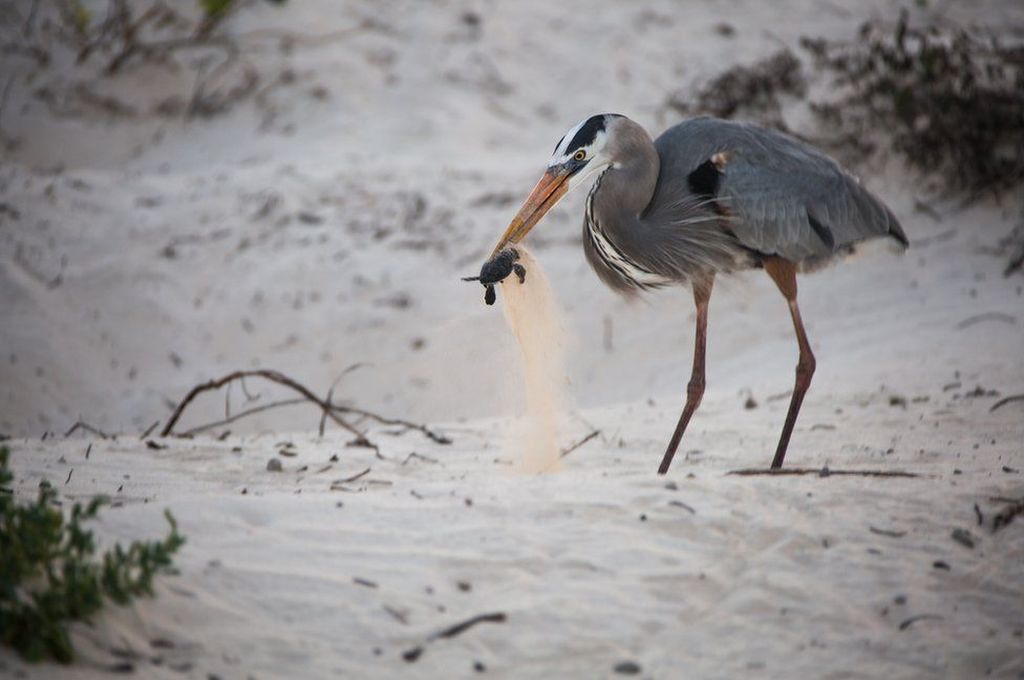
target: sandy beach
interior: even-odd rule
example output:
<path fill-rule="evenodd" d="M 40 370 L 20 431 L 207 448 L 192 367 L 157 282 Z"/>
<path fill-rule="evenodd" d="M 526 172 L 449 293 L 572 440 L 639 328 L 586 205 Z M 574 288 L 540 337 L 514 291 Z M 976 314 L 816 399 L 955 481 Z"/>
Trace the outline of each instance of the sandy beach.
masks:
<path fill-rule="evenodd" d="M 232 17 L 231 31 L 245 37 L 244 64 L 260 74 L 260 93 L 216 116 L 188 119 L 152 113 L 168 94 L 191 92 L 191 74 L 140 63 L 95 86 L 136 106 L 131 116 L 73 104 L 47 105 L 17 79 L 0 123 L 15 144 L 0 159 L 0 428 L 11 451 L 16 496 L 29 498 L 44 477 L 69 501 L 112 495 L 95 529 L 104 544 L 161 535 L 169 507 L 186 537 L 177 575 L 160 579 L 156 595 L 72 627 L 79 658 L 72 666 L 30 665 L 0 648 L 0 675 L 30 678 L 320 678 L 335 677 L 1024 678 L 1024 516 L 995 531 L 992 518 L 1024 493 L 1024 401 L 999 401 L 1024 392 L 1024 276 L 1004 277 L 999 243 L 1021 218 L 1019 196 L 959 205 L 892 157 L 859 169 L 862 182 L 893 208 L 911 241 L 905 256 L 877 248 L 800 279 L 800 305 L 818 365 L 785 462 L 824 473 L 771 477 L 729 474 L 768 466 L 785 414 L 798 352 L 784 299 L 759 270 L 720 278 L 710 305 L 707 391 L 668 476 L 654 474 L 685 398 L 694 341 L 691 292 L 675 287 L 630 302 L 605 289 L 584 260 L 580 237 L 584 192 L 568 196 L 527 239 L 565 325 L 566 412 L 556 436 L 565 454 L 557 471 L 536 474 L 520 465 L 525 393 L 517 347 L 500 308 L 483 305 L 481 288 L 459 279 L 476 273 L 565 130 L 592 112 L 617 110 L 657 134 L 679 119 L 665 101 L 727 67 L 765 57 L 807 35 L 849 39 L 865 19 L 896 17 L 900 6 L 880 1 L 845 7 L 830 2 L 620 3 L 318 2 L 254 5 Z M 357 418 L 376 450 L 359 446 L 307 404 L 277 409 L 184 438 L 159 436 L 159 427 L 191 387 L 233 370 L 278 369 L 336 402 L 424 425 L 452 441 L 443 445 L 415 430 Z M 289 395 L 253 379 L 244 388 L 197 398 L 174 430 L 180 432 Z M 1024 27 L 1019 3 L 991 1 L 969 8 L 944 2 L 918 12 L 957 22 Z M 806 102 L 792 100 L 782 111 L 791 128 L 810 124 Z M 846 477 L 830 470 L 906 471 L 913 477 Z M 24 75 L 25 63 L 5 57 L 0 76 Z M 80 420 L 108 437 L 80 429 L 63 436 Z"/>

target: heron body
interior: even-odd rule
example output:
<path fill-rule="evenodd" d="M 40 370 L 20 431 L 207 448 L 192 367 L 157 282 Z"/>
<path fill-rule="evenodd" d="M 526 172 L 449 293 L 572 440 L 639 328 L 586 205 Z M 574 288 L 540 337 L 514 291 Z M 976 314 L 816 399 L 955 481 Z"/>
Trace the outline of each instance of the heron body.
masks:
<path fill-rule="evenodd" d="M 585 256 L 599 277 L 613 289 L 631 295 L 672 284 L 690 284 L 698 311 L 694 360 L 685 406 L 658 472 L 665 474 L 688 423 L 703 396 L 707 307 L 716 274 L 763 267 L 788 301 L 800 351 L 795 388 L 772 467 L 781 468 L 792 430 L 815 365 L 796 302 L 796 272 L 817 268 L 852 251 L 855 244 L 872 238 L 889 237 L 905 247 L 908 240 L 893 213 L 832 159 L 807 144 L 783 134 L 752 125 L 705 117 L 683 121 L 652 141 L 643 127 L 618 114 L 602 114 L 590 117 L 569 130 L 557 144 L 547 170 L 495 248 L 495 256 L 520 240 L 565 193 L 594 177 L 585 205 L 583 240 Z"/>

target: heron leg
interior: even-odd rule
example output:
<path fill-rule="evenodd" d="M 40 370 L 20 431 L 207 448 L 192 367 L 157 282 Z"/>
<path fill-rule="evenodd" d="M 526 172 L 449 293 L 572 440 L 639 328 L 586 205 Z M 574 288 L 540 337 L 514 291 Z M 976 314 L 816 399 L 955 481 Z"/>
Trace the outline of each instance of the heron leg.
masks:
<path fill-rule="evenodd" d="M 666 474 L 691 417 L 700 404 L 705 388 L 705 356 L 707 317 L 708 304 L 713 284 L 713 275 L 702 281 L 693 283 L 693 291 L 696 308 L 696 329 L 693 366 L 687 389 L 687 399 L 683 410 L 658 470 L 658 474 Z"/>
<path fill-rule="evenodd" d="M 772 469 L 781 469 L 793 429 L 805 394 L 809 386 L 816 367 L 816 362 L 806 335 L 797 302 L 796 264 L 780 258 L 767 258 L 764 263 L 764 267 L 786 299 L 790 310 L 799 347 L 799 358 L 796 369 L 796 379 L 786 419 L 771 466 Z"/>

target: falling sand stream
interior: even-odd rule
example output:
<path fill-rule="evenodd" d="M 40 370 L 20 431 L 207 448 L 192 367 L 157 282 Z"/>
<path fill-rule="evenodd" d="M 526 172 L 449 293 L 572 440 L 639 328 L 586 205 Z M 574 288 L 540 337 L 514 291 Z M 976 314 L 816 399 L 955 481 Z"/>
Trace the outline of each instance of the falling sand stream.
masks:
<path fill-rule="evenodd" d="M 525 282 L 521 284 L 514 274 L 500 283 L 505 317 L 519 345 L 526 401 L 526 417 L 515 437 L 508 445 L 517 470 L 526 473 L 558 471 L 560 465 L 559 428 L 566 405 L 564 359 L 566 336 L 548 281 L 539 264 L 522 245 L 516 245 L 520 260 L 527 272 Z"/>

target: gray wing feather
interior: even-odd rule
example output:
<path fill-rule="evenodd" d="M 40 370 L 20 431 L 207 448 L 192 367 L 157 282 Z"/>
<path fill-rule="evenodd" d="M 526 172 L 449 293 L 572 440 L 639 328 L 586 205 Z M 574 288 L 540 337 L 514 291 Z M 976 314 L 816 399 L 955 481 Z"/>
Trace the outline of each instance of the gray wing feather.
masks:
<path fill-rule="evenodd" d="M 710 118 L 697 118 L 677 125 L 666 132 L 655 143 L 662 158 L 662 174 L 674 183 L 685 182 L 688 174 L 719 151 L 728 154 L 728 161 L 723 168 L 716 198 L 729 217 L 729 228 L 743 245 L 760 253 L 777 255 L 796 262 L 828 257 L 859 241 L 887 235 L 906 245 L 906 236 L 892 212 L 831 159 L 804 143 L 780 133 L 753 126 Z"/>

